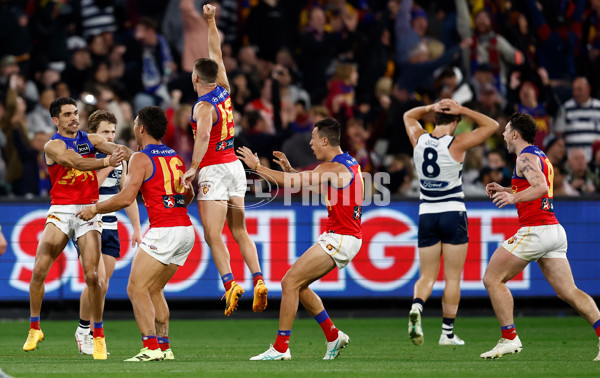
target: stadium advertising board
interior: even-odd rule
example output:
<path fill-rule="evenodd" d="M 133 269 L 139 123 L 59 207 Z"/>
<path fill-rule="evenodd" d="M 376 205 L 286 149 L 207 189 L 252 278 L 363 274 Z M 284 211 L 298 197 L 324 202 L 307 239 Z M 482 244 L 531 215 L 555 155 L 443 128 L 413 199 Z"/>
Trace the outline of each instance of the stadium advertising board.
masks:
<path fill-rule="evenodd" d="M 411 297 L 414 283 L 419 275 L 417 243 L 418 202 L 392 202 L 387 206 L 366 206 L 363 211 L 363 245 L 358 255 L 346 269 L 333 271 L 312 286 L 322 297 Z M 263 271 L 272 297 L 280 297 L 280 283 L 288 268 L 316 239 L 325 229 L 327 213 L 321 206 L 301 206 L 299 202 L 288 205 L 274 201 L 265 206 L 247 209 L 247 225 L 249 233 L 256 243 Z M 1 203 L 0 224 L 10 246 L 0 260 L 0 300 L 27 300 L 36 248 L 44 226 L 48 205 L 37 203 Z M 514 234 L 518 227 L 516 211 L 512 209 L 496 209 L 490 202 L 467 202 L 470 242 L 462 282 L 462 296 L 482 297 L 487 295 L 481 280 L 490 257 L 500 243 Z M 600 295 L 600 253 L 597 248 L 599 244 L 600 203 L 587 201 L 557 202 L 557 216 L 566 229 L 569 240 L 568 256 L 572 266 L 577 285 L 591 295 Z M 223 293 L 222 285 L 206 244 L 203 240 L 203 232 L 195 203 L 188 209 L 196 231 L 196 244 L 186 263 L 177 273 L 165 289 L 169 298 L 219 299 Z M 54 264 L 46 281 L 45 299 L 77 299 L 85 284 L 74 246 L 70 243 Z M 126 286 L 132 258 L 137 249 L 131 248 L 129 240 L 132 230 L 127 218 L 123 212 L 118 214 L 121 252 L 108 293 L 107 298 L 127 299 Z M 553 296 L 553 292 L 535 263 L 508 283 L 516 296 Z M 222 235 L 231 253 L 231 264 L 236 280 L 246 290 L 251 290 L 252 280 L 230 232 L 227 228 Z M 439 279 L 434 288 L 433 296 L 441 296 L 443 288 L 443 273 L 441 269 Z M 144 207 L 139 206 L 143 233 L 148 227 L 147 216 Z"/>

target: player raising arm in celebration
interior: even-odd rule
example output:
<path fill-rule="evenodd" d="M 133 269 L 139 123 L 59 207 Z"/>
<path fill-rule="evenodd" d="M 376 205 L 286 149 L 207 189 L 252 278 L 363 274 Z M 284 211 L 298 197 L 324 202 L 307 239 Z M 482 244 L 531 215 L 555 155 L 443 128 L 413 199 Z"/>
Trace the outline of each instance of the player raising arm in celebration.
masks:
<path fill-rule="evenodd" d="M 491 300 L 496 315 L 500 324 L 502 337 L 493 349 L 480 355 L 483 358 L 501 358 L 504 354 L 519 353 L 522 349 L 522 344 L 517 334 L 513 319 L 514 301 L 506 283 L 522 271 L 532 261 L 537 261 L 542 272 L 559 297 L 579 312 L 593 327 L 599 339 L 600 350 L 600 311 L 592 298 L 576 287 L 567 256 L 567 238 L 565 230 L 554 215 L 553 196 L 553 167 L 546 155 L 537 147 L 533 145 L 537 130 L 535 120 L 527 114 L 514 113 L 510 118 L 503 135 L 509 152 L 517 155 L 516 165 L 511 182 L 511 188 L 505 188 L 496 183 L 489 183 L 486 187 L 487 194 L 499 208 L 512 204 L 516 206 L 521 227 L 514 236 L 505 241 L 494 252 L 486 269 L 483 280 Z M 593 361 L 600 361 L 600 352 Z"/>
<path fill-rule="evenodd" d="M 116 260 L 120 255 L 120 242 L 118 234 L 116 212 L 102 215 L 101 250 L 101 258 L 99 262 L 99 279 L 102 285 L 103 302 L 106 295 L 111 277 L 115 268 Z M 74 334 L 80 354 L 93 354 L 93 341 L 90 323 L 91 318 L 89 298 L 87 287 L 81 292 L 80 303 L 80 318 L 78 328 Z M 124 178 L 127 173 L 127 162 L 123 161 L 119 166 L 115 167 L 110 166 L 102 169 L 97 172 L 100 195 L 99 200 L 105 200 L 118 193 L 123 186 Z M 89 116 L 87 128 L 88 132 L 101 135 L 109 142 L 114 142 L 116 131 L 117 120 L 114 114 L 104 110 L 97 110 Z M 131 222 L 133 230 L 131 242 L 132 247 L 141 242 L 141 229 L 137 201 L 134 200 L 131 205 L 125 208 L 127 215 Z M 107 155 L 97 151 L 96 158 L 103 158 Z"/>
<path fill-rule="evenodd" d="M 276 153 L 277 161 L 286 172 L 275 171 L 260 165 L 258 157 L 245 147 L 238 148 L 238 154 L 248 167 L 254 170 L 263 177 L 282 186 L 293 187 L 318 187 L 325 193 L 329 219 L 327 225 L 327 231 L 320 235 L 316 243 L 300 256 L 289 269 L 281 282 L 282 288 L 279 323 L 279 328 L 275 343 L 265 352 L 250 359 L 253 360 L 291 360 L 289 340 L 299 301 L 320 325 L 325 334 L 327 342 L 325 360 L 335 359 L 350 340 L 346 334 L 335 327 L 325 309 L 321 300 L 309 285 L 324 276 L 336 267 L 342 269 L 351 261 L 358 252 L 362 243 L 361 221 L 364 184 L 359 166 L 355 159 L 340 149 L 341 126 L 335 119 L 327 118 L 315 123 L 310 144 L 317 159 L 324 162 L 311 171 L 298 173 L 290 167 L 288 160 L 283 153 Z"/>
<path fill-rule="evenodd" d="M 75 214 L 83 207 L 98 202 L 99 192 L 96 170 L 109 166 L 118 167 L 124 158 L 128 160 L 132 150 L 106 141 L 105 137 L 95 134 L 88 134 L 79 130 L 79 116 L 75 101 L 71 98 L 59 97 L 52 102 L 49 109 L 52 119 L 58 130 L 44 147 L 45 159 L 49 171 L 52 188 L 50 192 L 51 202 L 44 230 L 38 245 L 30 285 L 30 330 L 23 348 L 26 352 L 36 349 L 38 342 L 44 339 L 44 335 L 40 328 L 40 316 L 42 301 L 45 292 L 44 283 L 52 264 L 63 250 L 72 236 L 76 241 L 81 252 L 81 262 L 88 291 L 92 317 L 95 322 L 93 359 L 107 359 L 102 317 L 103 309 L 103 297 L 101 283 L 98 278 L 98 268 L 100 256 L 100 242 L 101 222 L 96 216 L 85 222 L 76 218 Z M 98 159 L 94 156 L 96 149 L 112 156 Z"/>
<path fill-rule="evenodd" d="M 179 267 L 184 264 L 195 242 L 195 235 L 186 207 L 193 200 L 194 192 L 192 188 L 186 189 L 181 179 L 185 168 L 181 159 L 174 150 L 164 145 L 160 141 L 167 129 L 167 120 L 163 111 L 158 107 L 153 106 L 140 109 L 134 123 L 134 132 L 137 143 L 144 149 L 133 155 L 130 161 L 130 173 L 126 178 L 122 191 L 109 199 L 83 209 L 77 214 L 84 220 L 92 219 L 98 214 L 104 214 L 116 211 L 131 205 L 140 190 L 149 216 L 150 228 L 145 235 L 136 254 L 133 258 L 127 291 L 133 307 L 135 318 L 142 336 L 143 347 L 137 355 L 124 361 L 141 362 L 174 358 L 169 346 L 168 333 L 169 310 L 164 295 L 163 289 Z"/>
<path fill-rule="evenodd" d="M 198 172 L 199 187 L 198 200 L 199 215 L 204 229 L 205 239 L 209 246 L 216 266 L 222 279 L 226 294 L 226 302 L 225 315 L 228 316 L 236 310 L 238 302 L 244 291 L 240 285 L 235 282 L 230 265 L 230 254 L 222 238 L 223 225 L 226 221 L 246 263 L 253 277 L 254 293 L 253 312 L 262 312 L 267 306 L 267 290 L 260 267 L 255 244 L 249 236 L 245 225 L 244 199 L 246 188 L 246 176 L 242 165 L 237 158 L 233 149 L 234 143 L 234 134 L 233 111 L 229 92 L 230 88 L 222 58 L 219 36 L 215 21 L 215 6 L 205 5 L 203 10 L 209 25 L 208 43 L 210 58 L 201 58 L 196 61 L 192 77 L 194 88 L 199 97 L 192 110 L 191 122 L 195 137 L 191 167 L 184 175 L 185 185 L 189 187 Z"/>
<path fill-rule="evenodd" d="M 466 150 L 482 143 L 496 131 L 498 123 L 491 118 L 462 106 L 453 100 L 445 99 L 436 104 L 414 108 L 404 114 L 404 120 L 407 133 L 414 148 L 413 156 L 420 183 L 420 195 L 418 240 L 420 267 L 420 276 L 414 287 L 413 303 L 409 315 L 409 335 L 414 345 L 422 345 L 424 341 L 421 319 L 424 303 L 430 296 L 440 268 L 440 260 L 443 255 L 445 288 L 442 300 L 443 324 L 438 345 L 464 345 L 464 341 L 453 333 L 454 323 L 457 314 L 460 298 L 460 281 L 468 247 L 467 217 L 462 188 L 462 169 Z M 479 125 L 474 131 L 453 136 L 462 115 L 470 117 Z M 427 133 L 418 122 L 429 111 L 435 111 L 436 125 L 431 134 Z"/>

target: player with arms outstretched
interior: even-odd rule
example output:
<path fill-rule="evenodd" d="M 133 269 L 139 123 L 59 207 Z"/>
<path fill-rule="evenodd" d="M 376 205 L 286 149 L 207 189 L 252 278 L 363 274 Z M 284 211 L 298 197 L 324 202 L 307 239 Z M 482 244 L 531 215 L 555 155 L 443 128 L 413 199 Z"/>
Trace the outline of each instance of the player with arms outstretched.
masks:
<path fill-rule="evenodd" d="M 209 25 L 208 44 L 210 57 L 196 60 L 191 80 L 199 97 L 192 110 L 191 122 L 195 137 L 191 167 L 184 175 L 185 186 L 190 186 L 197 173 L 199 186 L 198 201 L 199 214 L 204 228 L 205 239 L 208 244 L 225 289 L 226 305 L 224 315 L 228 316 L 237 309 L 238 301 L 244 292 L 241 286 L 235 282 L 230 265 L 230 254 L 222 238 L 223 225 L 226 221 L 246 263 L 253 277 L 254 293 L 253 312 L 261 312 L 266 308 L 268 291 L 261 271 L 255 244 L 249 236 L 245 225 L 244 199 L 246 188 L 246 176 L 242 165 L 238 160 L 234 151 L 234 128 L 232 104 L 229 92 L 230 87 L 223 62 L 219 36 L 215 20 L 216 7 L 207 3 L 203 9 Z"/>
<path fill-rule="evenodd" d="M 496 183 L 489 183 L 486 187 L 487 194 L 500 209 L 512 203 L 516 206 L 521 227 L 514 236 L 505 241 L 494 252 L 486 269 L 483 280 L 501 327 L 501 338 L 494 348 L 480 355 L 483 358 L 499 358 L 506 354 L 519 353 L 522 349 L 522 344 L 517 334 L 513 319 L 514 304 L 512 294 L 505 283 L 521 272 L 532 261 L 537 261 L 542 272 L 559 297 L 579 312 L 594 328 L 600 344 L 600 312 L 594 300 L 584 292 L 576 287 L 567 256 L 567 238 L 565 230 L 555 217 L 553 201 L 553 167 L 546 155 L 537 147 L 533 145 L 537 129 L 535 121 L 530 115 L 515 113 L 510 118 L 503 135 L 509 152 L 517 155 L 515 170 L 511 182 L 511 188 L 506 188 Z M 600 361 L 600 351 L 599 352 L 594 361 Z"/>

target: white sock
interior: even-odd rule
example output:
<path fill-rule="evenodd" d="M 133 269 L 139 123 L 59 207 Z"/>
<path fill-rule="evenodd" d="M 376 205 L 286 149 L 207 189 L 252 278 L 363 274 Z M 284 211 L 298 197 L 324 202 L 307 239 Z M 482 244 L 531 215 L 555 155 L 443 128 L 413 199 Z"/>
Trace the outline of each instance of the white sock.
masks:
<path fill-rule="evenodd" d="M 419 303 L 413 303 L 411 309 L 411 311 L 415 309 L 419 311 L 419 313 L 422 313 L 423 309 L 423 305 Z"/>

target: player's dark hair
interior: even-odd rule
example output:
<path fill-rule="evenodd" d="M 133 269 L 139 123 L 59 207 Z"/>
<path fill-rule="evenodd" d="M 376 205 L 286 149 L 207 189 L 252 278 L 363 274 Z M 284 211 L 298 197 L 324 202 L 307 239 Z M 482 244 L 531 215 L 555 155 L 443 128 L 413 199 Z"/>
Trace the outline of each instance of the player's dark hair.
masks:
<path fill-rule="evenodd" d="M 328 117 L 316 122 L 314 126 L 318 131 L 319 136 L 323 137 L 327 137 L 331 146 L 335 147 L 340 146 L 341 130 L 341 126 L 338 121 L 333 118 Z"/>
<path fill-rule="evenodd" d="M 215 83 L 218 75 L 219 66 L 213 59 L 207 58 L 199 58 L 194 63 L 194 72 L 199 76 L 200 80 L 206 83 Z"/>
<path fill-rule="evenodd" d="M 49 110 L 51 117 L 55 117 L 58 118 L 61 112 L 62 105 L 66 105 L 70 104 L 76 106 L 77 106 L 77 104 L 75 100 L 71 98 L 67 97 L 57 97 L 50 105 Z"/>
<path fill-rule="evenodd" d="M 157 140 L 160 140 L 165 134 L 167 129 L 167 125 L 168 121 L 164 112 L 160 107 L 156 106 L 149 106 L 143 108 L 138 111 L 137 115 L 138 121 L 138 125 L 143 125 L 150 136 L 151 136 Z"/>
<path fill-rule="evenodd" d="M 458 123 L 462 119 L 460 115 L 449 114 L 440 112 L 436 112 L 435 115 L 435 124 L 438 125 L 446 125 L 450 124 L 454 122 Z"/>
<path fill-rule="evenodd" d="M 521 136 L 523 140 L 532 145 L 534 142 L 537 130 L 537 126 L 534 119 L 530 115 L 522 113 L 514 112 L 510 117 L 508 122 L 510 123 L 512 129 L 517 131 Z"/>
<path fill-rule="evenodd" d="M 87 131 L 91 133 L 96 133 L 101 122 L 105 121 L 112 124 L 116 126 L 117 122 L 116 116 L 112 113 L 108 111 L 104 110 L 97 110 L 91 114 L 88 119 Z"/>

